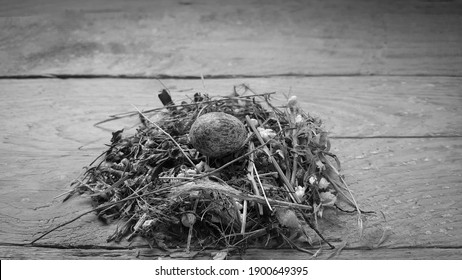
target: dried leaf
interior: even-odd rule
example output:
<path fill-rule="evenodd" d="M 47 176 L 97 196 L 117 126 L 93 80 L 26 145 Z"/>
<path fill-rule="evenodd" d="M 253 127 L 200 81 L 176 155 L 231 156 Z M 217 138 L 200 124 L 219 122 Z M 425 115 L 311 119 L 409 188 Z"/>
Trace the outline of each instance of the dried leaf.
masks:
<path fill-rule="evenodd" d="M 322 205 L 325 206 L 334 206 L 337 200 L 337 196 L 330 192 L 320 192 L 319 194 L 321 201 Z"/>
<path fill-rule="evenodd" d="M 301 225 L 299 220 L 294 211 L 290 209 L 280 208 L 279 207 L 276 211 L 276 217 L 280 224 L 287 227 L 292 229 L 296 229 L 300 228 Z"/>
<path fill-rule="evenodd" d="M 213 255 L 213 260 L 225 260 L 228 255 L 228 250 L 226 249 L 227 250 L 222 250 Z"/>

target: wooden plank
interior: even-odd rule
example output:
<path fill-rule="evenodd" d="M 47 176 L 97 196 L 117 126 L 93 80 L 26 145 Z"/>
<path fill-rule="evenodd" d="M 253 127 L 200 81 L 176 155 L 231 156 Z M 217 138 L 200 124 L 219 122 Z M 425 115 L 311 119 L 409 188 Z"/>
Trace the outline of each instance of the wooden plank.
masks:
<path fill-rule="evenodd" d="M 109 114 L 131 110 L 130 103 L 145 109 L 159 105 L 156 96 L 149 94 L 160 89 L 159 83 L 151 80 L 47 80 L 0 80 L 0 125 L 2 165 L 0 173 L 0 239 L 4 242 L 20 244 L 28 242 L 50 228 L 73 218 L 90 207 L 87 198 L 76 198 L 64 204 L 51 199 L 67 190 L 66 184 L 77 176 L 81 169 L 103 151 L 103 144 L 109 141 L 110 133 L 91 126 Z M 460 248 L 462 229 L 460 208 L 462 199 L 460 186 L 462 151 L 459 137 L 425 138 L 334 139 L 331 144 L 343 163 L 343 171 L 362 208 L 377 211 L 377 215 L 366 216 L 364 236 L 360 239 L 355 217 L 347 214 L 326 212 L 320 226 L 326 236 L 335 243 L 348 242 L 347 248 L 370 247 L 378 244 L 384 236 L 383 248 L 431 247 Z M 318 101 L 310 99 L 310 95 L 299 95 L 299 100 L 308 111 L 327 100 L 332 109 L 331 118 L 346 125 L 337 129 L 337 136 L 351 135 L 353 131 L 363 136 L 369 136 L 367 125 L 355 125 L 369 122 L 381 124 L 383 120 L 364 113 L 376 109 L 376 115 L 385 116 L 392 110 L 416 110 L 427 109 L 419 119 L 431 124 L 429 115 L 435 117 L 442 135 L 449 135 L 460 130 L 460 95 L 457 91 L 459 78 L 407 78 L 352 77 L 348 78 L 305 78 L 251 79 L 243 80 L 260 92 L 287 88 L 293 84 L 292 92 L 319 92 Z M 120 244 L 106 243 L 106 238 L 113 232 L 115 225 L 104 226 L 92 214 L 51 234 L 40 241 L 41 245 L 87 248 L 93 246 L 107 246 L 115 249 L 128 246 L 127 241 Z M 382 130 L 381 135 L 408 135 L 408 128 L 417 136 L 428 135 L 432 126 L 413 128 L 407 114 L 397 114 L 395 120 L 384 123 L 398 124 L 394 130 Z M 173 89 L 176 99 L 189 92 L 180 90 L 202 87 L 200 81 L 169 80 L 164 82 Z M 205 85 L 210 93 L 219 94 L 227 93 L 238 80 L 208 80 Z M 344 113 L 344 105 L 361 98 L 369 98 L 358 104 L 358 110 L 349 109 L 349 114 Z M 137 123 L 135 118 L 127 121 L 111 123 L 107 127 L 116 129 Z M 348 122 L 345 116 L 358 121 Z M 432 90 L 425 90 L 430 83 Z M 412 100 L 413 107 L 407 107 Z"/>
<path fill-rule="evenodd" d="M 449 77 L 333 77 L 288 78 L 280 77 L 268 79 L 215 79 L 205 80 L 206 91 L 213 95 L 227 95 L 231 93 L 233 86 L 245 83 L 259 93 L 276 91 L 275 101 L 282 105 L 285 100 L 284 94 L 297 95 L 302 107 L 311 114 L 320 117 L 333 137 L 410 136 L 447 136 L 462 135 L 462 93 L 460 88 L 461 78 Z M 98 121 L 106 119 L 108 115 L 134 110 L 131 103 L 142 109 L 150 109 L 161 106 L 156 94 L 163 88 L 158 81 L 151 79 L 85 79 L 81 80 L 39 79 L 25 81 L 21 80 L 0 80 L 1 95 L 0 100 L 5 109 L 0 113 L 5 123 L 3 129 L 5 135 L 13 133 L 35 133 L 36 140 L 47 141 L 53 136 L 53 143 L 47 143 L 47 147 L 52 148 L 56 141 L 70 147 L 78 143 L 82 145 L 100 138 L 98 144 L 103 145 L 106 140 L 100 129 L 91 126 Z M 163 80 L 163 84 L 170 88 L 174 99 L 178 101 L 183 99 L 197 91 L 205 92 L 201 80 Z M 115 129 L 136 124 L 137 118 L 111 123 L 103 127 Z M 43 129 L 57 132 L 53 135 L 42 134 Z M 45 114 L 44 116 L 37 119 L 37 114 Z"/>
<path fill-rule="evenodd" d="M 460 207 L 462 199 L 462 192 L 460 188 L 462 153 L 459 139 L 435 138 L 437 139 L 399 139 L 337 140 L 332 143 L 343 164 L 346 179 L 363 209 L 376 211 L 376 215 L 365 215 L 364 220 L 365 230 L 361 238 L 355 215 L 345 214 L 338 211 L 325 211 L 324 218 L 319 221 L 320 228 L 327 238 L 336 244 L 346 241 L 352 246 L 376 246 L 384 237 L 383 247 L 392 248 L 415 246 L 460 246 L 462 230 Z M 88 157 L 77 154 L 63 158 L 57 157 L 52 160 L 46 156 L 32 158 L 22 163 L 23 169 L 32 170 L 36 164 L 44 169 L 28 174 L 19 172 L 7 164 L 3 169 L 0 179 L 3 187 L 0 191 L 1 199 L 0 204 L 1 214 L 2 242 L 25 243 L 47 230 L 71 219 L 91 208 L 88 200 L 84 198 L 76 198 L 63 204 L 57 201 L 52 202 L 52 198 L 66 190 L 65 183 L 75 176 Z M 55 232 L 42 240 L 40 244 L 67 246 L 128 246 L 126 242 L 120 244 L 107 244 L 106 239 L 115 229 L 116 224 L 104 225 L 91 214 L 78 221 Z M 55 179 L 54 172 L 60 172 L 65 179 Z M 54 171 L 50 173 L 44 172 L 47 168 Z M 9 163 L 11 159 L 7 156 L 5 161 Z M 73 161 L 73 166 L 64 162 Z"/>
<path fill-rule="evenodd" d="M 429 246 L 459 246 L 462 227 L 460 208 L 462 193 L 460 186 L 461 178 L 462 157 L 459 138 L 447 139 L 363 139 L 359 141 L 339 140 L 332 143 L 335 147 L 333 152 L 337 154 L 342 161 L 346 181 L 350 184 L 360 205 L 363 209 L 376 211 L 376 215 L 366 216 L 364 238 L 359 237 L 356 221 L 353 217 L 347 218 L 338 213 L 322 220 L 326 229 L 325 234 L 334 238 L 333 232 L 329 225 L 334 227 L 341 226 L 344 238 L 351 244 L 361 244 L 368 247 L 378 244 L 383 237 L 386 241 L 381 245 L 387 248 Z"/>
<path fill-rule="evenodd" d="M 156 249 L 139 248 L 125 249 L 113 249 L 109 250 L 101 249 L 63 249 L 40 247 L 4 246 L 0 246 L 0 257 L 2 260 L 15 259 L 29 259 L 37 260 L 41 259 L 52 260 L 70 260 L 74 259 L 85 260 L 125 260 L 136 259 L 159 260 L 179 259 L 180 251 L 172 253 L 166 252 Z M 366 259 L 381 260 L 446 260 L 460 260 L 462 255 L 462 249 L 458 248 L 451 249 L 429 248 L 408 248 L 404 249 L 375 249 L 371 250 L 363 249 L 346 249 L 339 251 L 337 255 L 331 250 L 325 250 L 320 252 L 314 259 L 319 260 L 327 259 L 348 260 L 362 260 Z M 309 254 L 289 249 L 276 249 L 272 250 L 264 249 L 247 249 L 244 255 L 230 254 L 228 259 L 235 260 L 282 260 L 286 259 L 295 260 L 303 260 L 312 259 Z M 193 259 L 198 260 L 212 259 L 212 254 L 217 252 L 210 250 L 205 250 L 194 256 Z"/>
<path fill-rule="evenodd" d="M 0 76 L 57 74 L 72 75 L 133 75 L 137 76 L 166 75 L 182 76 L 187 75 L 276 75 L 280 74 L 319 75 L 462 75 L 462 56 L 460 50 L 462 43 L 462 3 L 458 1 L 344 1 L 340 0 L 318 1 L 198 1 L 131 1 L 129 6 L 125 1 L 64 1 L 50 0 L 37 2 L 33 1 L 10 1 L 4 1 L 0 15 L 0 59 L 2 63 Z"/>
<path fill-rule="evenodd" d="M 396 249 L 374 249 L 370 250 L 366 249 L 347 249 L 339 251 L 338 254 L 329 250 L 322 251 L 315 259 L 323 260 L 326 259 L 349 260 L 363 260 L 367 259 L 374 260 L 448 260 L 453 259 L 460 260 L 462 249 L 458 248 L 451 249 L 429 248 L 408 248 L 402 249 L 398 248 Z M 293 250 L 279 250 L 275 251 L 271 250 L 265 251 L 256 249 L 254 250 L 248 250 L 243 258 L 248 260 L 253 259 L 290 259 L 299 260 L 308 259 L 307 255 Z"/>

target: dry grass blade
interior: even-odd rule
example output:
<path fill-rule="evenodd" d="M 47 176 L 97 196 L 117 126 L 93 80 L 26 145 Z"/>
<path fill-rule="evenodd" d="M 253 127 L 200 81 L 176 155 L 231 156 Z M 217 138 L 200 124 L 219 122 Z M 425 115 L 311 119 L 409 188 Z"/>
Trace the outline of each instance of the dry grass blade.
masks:
<path fill-rule="evenodd" d="M 334 252 L 333 252 L 326 258 L 329 259 L 330 259 L 338 257 L 343 249 L 347 246 L 347 242 L 343 242 L 342 244 L 335 249 L 334 248 Z"/>
<path fill-rule="evenodd" d="M 285 175 L 277 161 L 269 151 L 266 145 L 263 149 L 270 159 L 272 163 L 283 180 L 284 181 L 284 185 L 287 191 L 287 194 L 290 196 L 291 200 L 297 203 L 300 203 L 300 200 L 292 195 L 295 192 L 290 182 Z M 246 119 L 247 123 L 255 134 L 261 144 L 264 144 L 265 142 L 256 128 L 254 124 L 253 124 L 248 116 L 246 116 Z"/>
<path fill-rule="evenodd" d="M 357 212 L 358 217 L 357 218 L 358 227 L 359 227 L 361 235 L 362 236 L 363 231 L 363 227 L 362 212 L 359 207 L 355 199 L 355 198 L 347 184 L 341 175 L 333 165 L 328 161 L 326 161 L 326 163 L 335 173 L 343 184 L 343 186 L 335 184 L 337 186 L 339 191 L 341 187 L 342 188 L 345 189 L 349 194 L 349 198 L 346 196 L 349 200 L 351 197 L 351 201 L 355 208 Z"/>
<path fill-rule="evenodd" d="M 267 205 L 270 211 L 274 211 L 273 210 L 269 202 L 266 194 L 264 188 L 260 179 L 260 177 L 256 168 L 255 167 L 254 165 L 253 167 L 254 171 L 259 185 L 262 191 L 263 195 L 263 196 L 265 199 L 267 203 Z"/>
<path fill-rule="evenodd" d="M 247 176 L 252 185 L 253 190 L 255 195 L 260 196 L 260 193 L 255 180 L 255 170 L 254 157 L 254 153 L 250 154 L 250 155 L 247 171 L 248 171 Z M 254 144 L 251 141 L 249 144 L 249 152 L 255 150 Z M 258 206 L 260 215 L 263 215 L 263 209 L 262 205 L 259 204 Z"/>

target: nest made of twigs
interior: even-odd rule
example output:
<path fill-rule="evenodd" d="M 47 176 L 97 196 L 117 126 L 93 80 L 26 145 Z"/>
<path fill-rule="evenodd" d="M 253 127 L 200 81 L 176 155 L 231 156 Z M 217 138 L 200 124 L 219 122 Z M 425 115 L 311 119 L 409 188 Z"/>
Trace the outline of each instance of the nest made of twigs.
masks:
<path fill-rule="evenodd" d="M 182 246 L 189 248 L 230 248 L 252 246 L 273 246 L 285 243 L 300 249 L 303 244 L 309 246 L 313 235 L 323 238 L 317 229 L 317 219 L 322 217 L 324 209 L 336 206 L 339 201 L 344 201 L 352 206 L 361 222 L 361 213 L 348 187 L 340 174 L 340 160 L 330 151 L 330 142 L 320 120 L 309 115 L 300 108 L 295 97 L 289 98 L 284 106 L 274 106 L 271 98 L 274 93 L 256 94 L 244 85 L 246 92 L 240 95 L 235 92 L 227 97 L 211 97 L 206 94 L 196 93 L 191 101 L 175 105 L 166 89 L 159 95 L 165 107 L 142 112 L 137 110 L 141 124 L 134 135 L 124 135 L 122 130 L 113 133 L 110 145 L 105 153 L 87 169 L 85 173 L 72 184 L 74 193 L 88 193 L 94 201 L 99 218 L 107 222 L 119 221 L 118 230 L 108 237 L 108 241 L 118 241 L 139 236 L 163 248 Z M 246 132 L 246 141 L 233 152 L 214 157 L 202 154 L 192 144 L 188 134 L 196 119 L 210 112 L 222 112 L 236 117 Z M 162 114 L 156 122 L 150 120 L 149 113 Z"/>

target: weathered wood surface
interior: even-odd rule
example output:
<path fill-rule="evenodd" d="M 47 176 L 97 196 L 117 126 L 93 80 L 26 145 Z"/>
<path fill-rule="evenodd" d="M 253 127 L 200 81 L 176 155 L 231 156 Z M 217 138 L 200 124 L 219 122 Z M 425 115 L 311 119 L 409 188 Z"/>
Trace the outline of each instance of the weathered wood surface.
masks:
<path fill-rule="evenodd" d="M 71 0 L 21 1 L 3 0 L 0 11 L 0 178 L 0 258 L 57 259 L 87 258 L 91 259 L 176 258 L 180 256 L 149 248 L 140 240 L 117 244 L 105 242 L 117 225 L 103 225 L 91 214 L 49 235 L 32 247 L 23 246 L 42 233 L 92 207 L 86 197 L 77 197 L 63 204 L 54 197 L 68 190 L 67 185 L 90 162 L 102 152 L 110 137 L 109 131 L 136 125 L 136 118 L 103 124 L 103 129 L 91 126 L 111 114 L 134 110 L 131 103 L 144 110 L 160 106 L 156 93 L 162 86 L 154 79 L 81 79 L 87 77 L 191 77 L 206 76 L 205 89 L 212 95 L 230 94 L 232 86 L 244 82 L 259 92 L 277 91 L 297 95 L 304 109 L 322 118 L 331 134 L 333 148 L 343 162 L 343 171 L 362 208 L 378 212 L 366 217 L 363 238 L 358 235 L 355 216 L 327 212 L 319 227 L 331 242 L 338 246 L 347 245 L 333 258 L 348 259 L 461 259 L 462 237 L 462 148 L 460 141 L 462 134 L 462 52 L 462 1 L 405 1 L 354 0 L 300 1 L 146 1 Z M 243 259 L 308 259 L 308 255 L 292 250 L 249 249 Z M 164 79 L 164 83 L 170 88 L 177 100 L 188 94 L 204 90 L 200 80 Z M 53 79 L 29 79 L 48 75 L 72 78 L 67 80 Z M 332 252 L 325 250 L 317 258 L 328 258 Z M 211 258 L 208 251 L 196 258 Z M 243 79 L 215 79 L 235 76 Z"/>
<path fill-rule="evenodd" d="M 336 139 L 332 140 L 334 152 L 338 154 L 343 164 L 344 173 L 362 208 L 377 211 L 377 215 L 366 216 L 364 238 L 359 237 L 355 216 L 338 213 L 326 213 L 324 221 L 320 225 L 325 235 L 337 245 L 347 242 L 345 249 L 335 258 L 460 258 L 462 227 L 461 216 L 462 192 L 460 186 L 462 171 L 462 148 L 459 137 L 461 132 L 461 107 L 460 78 L 377 77 L 288 78 L 221 80 L 205 80 L 206 90 L 214 94 L 228 94 L 234 84 L 245 82 L 259 92 L 270 91 L 288 92 L 290 88 L 307 111 L 314 112 L 326 121 Z M 106 239 L 114 229 L 115 225 L 104 226 L 91 214 L 47 236 L 37 244 L 53 248 L 13 246 L 30 242 L 34 237 L 90 208 L 87 198 L 75 198 L 63 204 L 52 198 L 68 190 L 66 184 L 77 176 L 81 169 L 102 152 L 110 137 L 110 132 L 91 126 L 109 115 L 132 110 L 131 103 L 143 109 L 160 106 L 155 93 L 162 87 L 156 80 L 86 79 L 41 79 L 37 80 L 0 80 L 0 153 L 2 157 L 0 176 L 0 258 L 60 258 L 80 258 L 88 251 L 88 258 L 133 257 L 123 248 L 140 246 L 145 258 L 161 256 L 143 249 L 144 243 L 106 243 Z M 194 80 L 164 80 L 177 99 L 202 88 L 202 82 Z M 305 258 L 300 255 L 279 250 L 260 251 L 261 258 Z M 115 129 L 136 124 L 136 118 L 106 124 L 104 128 Z M 250 252 L 249 258 L 258 258 L 258 250 Z M 345 137 L 358 136 L 358 139 L 341 139 Z M 367 249 L 378 245 L 377 251 Z M 318 96 L 317 101 L 310 96 Z M 434 133 L 443 137 L 433 137 Z"/>
<path fill-rule="evenodd" d="M 158 249 L 139 248 L 125 249 L 113 249 L 109 250 L 101 249 L 63 249 L 40 247 L 0 246 L 2 253 L 2 259 L 38 259 L 61 260 L 71 260 L 75 259 L 84 260 L 124 260 L 139 259 L 158 260 L 183 259 L 179 256 L 183 251 L 169 253 Z M 369 259 L 386 260 L 392 259 L 397 260 L 421 260 L 435 259 L 444 260 L 460 259 L 462 253 L 462 249 L 458 248 L 450 249 L 429 248 L 415 249 L 385 249 L 381 248 L 372 250 L 345 249 L 338 252 L 330 250 L 320 251 L 316 258 L 321 260 L 326 259 L 357 260 Z M 229 259 L 236 260 L 265 260 L 280 259 L 303 260 L 309 259 L 312 257 L 305 253 L 288 249 L 269 250 L 255 249 L 248 249 L 244 255 L 235 254 L 231 255 Z M 195 255 L 195 259 L 210 260 L 217 251 L 208 250 Z"/>
<path fill-rule="evenodd" d="M 366 216 L 364 238 L 360 239 L 354 215 L 327 213 L 321 223 L 321 227 L 328 238 L 336 243 L 347 241 L 352 248 L 376 245 L 383 236 L 387 238 L 382 245 L 388 248 L 413 247 L 460 247 L 460 237 L 462 232 L 460 208 L 462 195 L 460 190 L 461 154 L 460 139 L 399 139 L 393 140 L 373 139 L 366 141 L 348 140 L 334 141 L 333 145 L 339 149 L 339 155 L 344 164 L 344 172 L 360 204 L 364 209 L 377 211 L 377 215 Z M 6 166 L 4 170 L 8 175 L 2 175 L 2 199 L 1 204 L 2 242 L 21 243 L 30 241 L 46 230 L 70 219 L 91 208 L 86 198 L 76 198 L 63 204 L 58 201 L 52 203 L 51 198 L 65 191 L 65 185 L 90 158 L 77 152 L 71 156 L 35 156 L 36 160 L 22 163 L 22 168 L 31 169 L 37 164 L 41 166 L 37 174 L 25 174 Z M 82 246 L 123 246 L 127 245 L 106 244 L 105 240 L 114 230 L 114 225 L 106 226 L 95 220 L 95 216 L 91 214 L 43 239 L 39 244 L 63 247 Z M 13 178 L 15 172 L 22 178 Z M 56 173 L 61 173 L 65 179 L 60 178 Z M 47 174 L 42 174 L 47 170 L 53 170 Z M 70 160 L 75 164 L 65 164 Z"/>
<path fill-rule="evenodd" d="M 462 78 L 454 77 L 328 77 L 291 78 L 276 77 L 269 79 L 215 79 L 205 80 L 205 90 L 212 95 L 226 95 L 231 94 L 234 86 L 244 83 L 260 93 L 276 91 L 280 93 L 273 98 L 282 103 L 285 99 L 284 94 L 291 94 L 299 96 L 303 107 L 314 116 L 321 117 L 332 137 L 362 137 L 395 136 L 399 137 L 418 136 L 462 136 L 462 88 Z M 162 87 L 160 82 L 154 79 L 69 79 L 39 79 L 26 81 L 20 80 L 0 80 L 1 102 L 7 108 L 16 107 L 19 115 L 11 115 L 10 111 L 1 111 L 5 121 L 17 117 L 22 117 L 30 123 L 21 128 L 14 122 L 7 122 L 2 129 L 8 134 L 20 129 L 26 133 L 30 126 L 39 127 L 57 125 L 61 117 L 72 116 L 69 123 L 60 123 L 58 128 L 59 136 L 55 141 L 93 141 L 101 136 L 101 130 L 92 126 L 94 122 L 105 119 L 110 115 L 134 110 L 132 104 L 142 109 L 149 109 L 161 106 L 156 95 Z M 203 84 L 200 80 L 161 80 L 172 91 L 173 99 L 182 100 L 197 91 L 204 91 Z M 105 128 L 118 129 L 122 125 L 130 126 L 136 124 L 137 117 L 123 122 L 104 124 Z M 54 111 L 55 115 L 48 117 L 45 123 L 37 118 L 42 112 L 35 108 L 40 105 L 48 111 Z M 88 122 L 83 134 L 79 126 L 83 122 Z M 40 130 L 31 130 L 39 133 L 38 137 L 44 137 Z M 51 135 L 46 135 L 47 142 Z M 86 114 L 80 114 L 85 110 Z M 242 93 L 242 89 L 237 90 Z"/>
<path fill-rule="evenodd" d="M 126 2 L 102 0 L 68 1 L 51 0 L 43 1 L 20 1 L 8 0 L 2 2 L 0 13 L 0 76 L 21 76 L 55 74 L 70 75 L 190 76 L 211 75 L 257 76 L 268 75 L 451 75 L 462 75 L 462 12 L 462 1 L 347 1 L 339 0 L 317 1 L 215 1 L 151 1 L 143 0 Z"/>

